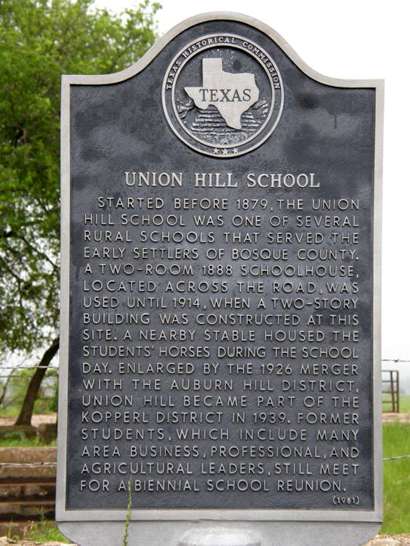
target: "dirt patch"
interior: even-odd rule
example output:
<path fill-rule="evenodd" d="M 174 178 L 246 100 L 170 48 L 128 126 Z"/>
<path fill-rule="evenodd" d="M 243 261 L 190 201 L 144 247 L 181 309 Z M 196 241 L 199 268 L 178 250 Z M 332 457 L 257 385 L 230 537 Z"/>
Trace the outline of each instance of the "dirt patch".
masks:
<path fill-rule="evenodd" d="M 22 542 L 17 542 L 6 537 L 0 537 L 0 546 L 70 546 L 69 544 L 64 544 L 61 542 L 34 542 L 30 540 L 25 540 Z M 71 546 L 74 546 L 73 543 Z"/>
<path fill-rule="evenodd" d="M 383 422 L 392 422 L 397 423 L 395 422 L 402 423 L 410 423 L 410 413 L 383 413 Z"/>
<path fill-rule="evenodd" d="M 41 424 L 53 424 L 57 422 L 57 414 L 39 414 L 37 415 L 33 415 L 32 422 L 32 426 L 37 427 Z M 0 426 L 10 426 L 14 424 L 16 417 L 0 417 Z M 1 546 L 1 542 L 0 545 Z"/>
<path fill-rule="evenodd" d="M 410 546 L 410 534 L 402 534 L 398 535 L 379 535 L 365 546 Z"/>

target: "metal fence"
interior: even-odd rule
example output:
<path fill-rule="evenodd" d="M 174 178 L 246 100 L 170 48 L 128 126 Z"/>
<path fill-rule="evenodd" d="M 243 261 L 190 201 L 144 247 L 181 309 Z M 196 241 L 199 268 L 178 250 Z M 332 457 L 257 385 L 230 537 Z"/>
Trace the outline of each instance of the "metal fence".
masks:
<path fill-rule="evenodd" d="M 398 413 L 400 412 L 400 391 L 399 370 L 382 370 L 382 388 L 383 412 Z"/>
<path fill-rule="evenodd" d="M 58 369 L 54 366 L 30 366 L 26 365 L 22 366 L 0 366 L 0 411 L 9 408 L 20 405 L 22 401 L 29 383 L 36 369 L 46 369 L 46 373 L 41 385 L 39 395 L 36 400 L 36 405 L 43 410 L 56 398 L 58 378 Z"/>

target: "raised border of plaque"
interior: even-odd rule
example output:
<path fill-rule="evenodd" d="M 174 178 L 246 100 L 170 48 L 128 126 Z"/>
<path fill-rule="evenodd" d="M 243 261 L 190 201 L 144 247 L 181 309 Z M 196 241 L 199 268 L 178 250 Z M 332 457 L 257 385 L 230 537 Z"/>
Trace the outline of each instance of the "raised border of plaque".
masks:
<path fill-rule="evenodd" d="M 376 90 L 375 158 L 374 165 L 374 222 L 373 351 L 373 445 L 374 509 L 361 511 L 345 509 L 313 510 L 253 509 L 150 509 L 132 510 L 131 519 L 132 523 L 155 521 L 167 523 L 167 528 L 172 522 L 217 521 L 231 526 L 236 521 L 240 527 L 243 522 L 269 522 L 304 522 L 304 533 L 308 532 L 312 522 L 338 522 L 342 523 L 359 522 L 377 524 L 382 520 L 382 452 L 381 429 L 381 375 L 380 371 L 381 353 L 380 347 L 381 333 L 381 191 L 382 165 L 382 135 L 384 84 L 383 80 L 348 80 L 331 78 L 318 73 L 307 65 L 284 39 L 267 25 L 249 16 L 227 12 L 213 12 L 195 16 L 177 25 L 164 36 L 134 65 L 118 73 L 97 76 L 71 75 L 64 76 L 62 81 L 61 192 L 62 219 L 61 224 L 61 327 L 59 412 L 58 425 L 58 471 L 56 505 L 56 520 L 61 523 L 64 531 L 64 522 L 101 522 L 101 530 L 109 522 L 125 522 L 127 509 L 115 510 L 66 510 L 67 453 L 68 387 L 68 360 L 70 284 L 69 280 L 70 248 L 70 85 L 107 85 L 121 82 L 134 76 L 146 68 L 168 43 L 185 30 L 202 23 L 214 20 L 236 21 L 253 27 L 270 37 L 305 74 L 320 83 L 339 88 L 370 88 Z"/>

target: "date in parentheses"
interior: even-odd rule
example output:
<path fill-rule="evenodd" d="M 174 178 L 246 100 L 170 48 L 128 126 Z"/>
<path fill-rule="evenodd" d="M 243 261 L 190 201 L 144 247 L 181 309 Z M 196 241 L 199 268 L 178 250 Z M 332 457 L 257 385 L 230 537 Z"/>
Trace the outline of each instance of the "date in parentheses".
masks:
<path fill-rule="evenodd" d="M 334 495 L 332 499 L 333 504 L 336 505 L 359 505 L 360 503 L 360 497 L 358 496 L 350 496 L 338 495 Z"/>

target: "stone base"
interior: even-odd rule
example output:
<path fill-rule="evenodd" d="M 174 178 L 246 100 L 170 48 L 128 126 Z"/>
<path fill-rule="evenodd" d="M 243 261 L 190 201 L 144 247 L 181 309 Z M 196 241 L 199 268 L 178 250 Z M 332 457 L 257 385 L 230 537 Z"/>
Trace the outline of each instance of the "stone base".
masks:
<path fill-rule="evenodd" d="M 361 546 L 376 535 L 379 527 L 378 523 L 328 522 L 210 522 L 163 521 L 157 522 L 130 522 L 128 534 L 128 546 L 293 546 Z M 58 524 L 61 532 L 71 540 L 81 546 L 123 546 L 124 522 L 71 522 Z"/>
<path fill-rule="evenodd" d="M 220 529 L 210 528 L 206 529 L 196 529 L 187 531 L 177 546 L 261 546 L 261 543 L 259 539 L 254 533 L 245 530 L 239 531 L 235 531 L 228 529 L 218 528 Z"/>

